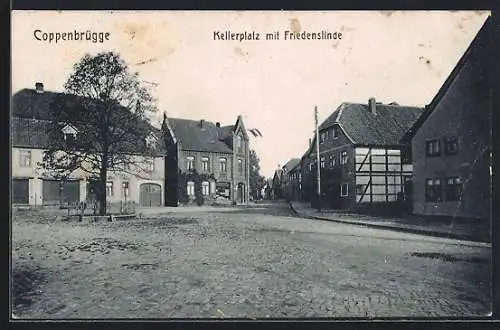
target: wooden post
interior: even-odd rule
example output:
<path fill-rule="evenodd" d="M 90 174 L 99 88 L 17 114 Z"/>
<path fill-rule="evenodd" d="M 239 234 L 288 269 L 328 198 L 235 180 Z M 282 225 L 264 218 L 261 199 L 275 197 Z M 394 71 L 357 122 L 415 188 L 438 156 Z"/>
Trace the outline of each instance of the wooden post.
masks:
<path fill-rule="evenodd" d="M 316 146 L 316 150 L 317 172 L 317 207 L 319 212 L 321 209 L 321 176 L 320 162 L 319 145 L 319 134 L 318 117 L 318 113 L 317 106 L 315 106 L 315 124 Z"/>

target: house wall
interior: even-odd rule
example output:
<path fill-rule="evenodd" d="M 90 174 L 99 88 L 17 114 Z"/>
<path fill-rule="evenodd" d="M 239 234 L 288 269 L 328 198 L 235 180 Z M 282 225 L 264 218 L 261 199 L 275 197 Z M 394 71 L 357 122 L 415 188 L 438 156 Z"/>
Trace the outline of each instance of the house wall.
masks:
<path fill-rule="evenodd" d="M 146 163 L 143 156 L 130 156 L 133 157 L 137 166 L 130 169 L 131 174 L 127 173 L 108 171 L 108 181 L 113 182 L 113 194 L 108 196 L 107 201 L 113 203 L 124 201 L 124 198 L 121 187 L 123 182 L 129 182 L 129 196 L 128 200 L 140 204 L 140 185 L 143 183 L 154 183 L 160 185 L 163 192 L 164 178 L 164 161 L 163 157 L 158 157 L 154 158 L 154 171 L 144 171 L 143 169 Z M 48 179 L 52 178 L 51 174 L 43 169 L 38 163 L 43 160 L 43 149 L 13 147 L 11 155 L 12 175 L 12 179 L 21 178 L 29 178 L 29 204 L 35 206 L 44 205 L 43 194 L 43 179 Z M 79 197 L 81 203 L 87 200 L 87 192 L 88 174 L 81 170 L 76 170 L 69 178 L 80 182 Z M 30 166 L 21 166 L 21 153 L 24 151 L 31 151 L 31 162 Z M 162 196 L 162 202 L 164 197 Z"/>
<path fill-rule="evenodd" d="M 203 174 L 214 175 L 216 182 L 228 182 L 232 188 L 234 185 L 232 178 L 233 155 L 228 153 L 222 153 L 204 152 L 180 149 L 179 151 L 178 166 L 179 170 L 184 173 L 187 171 L 187 157 L 194 157 L 195 169 L 198 173 Z M 202 164 L 202 158 L 206 156 L 209 160 L 209 167 L 208 171 L 203 171 Z M 220 158 L 226 158 L 226 172 L 221 171 L 220 164 Z M 210 189 L 210 194 L 213 198 L 216 194 L 216 191 L 213 186 Z M 232 189 L 230 188 L 230 193 L 232 197 Z"/>
<path fill-rule="evenodd" d="M 464 65 L 430 115 L 416 133 L 412 141 L 412 150 L 414 165 L 413 190 L 413 210 L 415 214 L 486 218 L 490 217 L 490 136 L 491 132 L 490 119 L 490 107 L 491 97 L 489 89 L 482 78 L 487 76 L 485 65 L 489 61 L 486 52 L 478 53 L 482 49 L 475 47 L 468 62 Z M 440 178 L 443 185 L 445 178 L 459 176 L 463 183 L 463 195 L 461 201 L 426 202 L 425 195 L 425 179 Z M 437 139 L 441 140 L 441 150 L 444 146 L 443 139 L 452 136 L 458 137 L 458 153 L 454 155 L 431 157 L 426 156 L 426 141 Z"/>
<path fill-rule="evenodd" d="M 355 152 L 356 154 L 356 187 L 356 199 L 357 203 L 367 203 L 396 202 L 399 194 L 403 192 L 403 184 L 406 178 L 411 178 L 412 172 L 412 165 L 402 163 L 402 157 L 401 149 L 391 148 L 372 148 L 358 147 Z"/>
<path fill-rule="evenodd" d="M 355 203 L 355 157 L 354 148 L 352 143 L 337 124 L 324 130 L 319 131 L 320 135 L 327 130 L 329 131 L 328 137 L 321 143 L 321 137 L 319 146 L 320 152 L 320 161 L 323 157 L 325 161 L 325 165 L 322 171 L 322 178 L 321 189 L 323 197 L 323 203 L 332 207 L 344 209 L 348 209 L 353 207 Z M 348 184 L 348 196 L 340 196 L 341 184 Z M 340 164 L 340 156 L 343 151 L 347 151 L 347 164 Z M 333 138 L 333 127 L 337 127 L 339 137 Z M 333 168 L 330 163 L 330 157 L 334 157 L 336 161 Z M 327 178 L 327 173 L 331 173 L 331 176 Z"/>
<path fill-rule="evenodd" d="M 232 186 L 233 192 L 233 201 L 242 202 L 239 200 L 237 200 L 238 184 L 244 184 L 243 195 L 243 203 L 247 203 L 249 195 L 249 142 L 244 133 L 241 127 L 236 132 L 233 137 L 233 147 L 236 146 L 236 140 L 238 136 L 241 136 L 243 147 L 240 153 L 235 147 L 233 149 L 233 175 L 234 185 Z M 238 169 L 238 159 L 241 159 L 243 163 L 243 171 L 240 173 Z"/>

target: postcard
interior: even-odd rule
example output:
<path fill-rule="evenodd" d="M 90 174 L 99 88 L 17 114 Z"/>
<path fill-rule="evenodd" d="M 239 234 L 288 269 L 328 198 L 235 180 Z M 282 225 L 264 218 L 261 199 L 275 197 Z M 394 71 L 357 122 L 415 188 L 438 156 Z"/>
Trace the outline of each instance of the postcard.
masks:
<path fill-rule="evenodd" d="M 489 11 L 12 11 L 11 188 L 12 228 L 11 319 L 295 319 L 299 318 L 370 319 L 481 318 L 491 316 L 491 87 L 489 77 L 491 20 Z"/>

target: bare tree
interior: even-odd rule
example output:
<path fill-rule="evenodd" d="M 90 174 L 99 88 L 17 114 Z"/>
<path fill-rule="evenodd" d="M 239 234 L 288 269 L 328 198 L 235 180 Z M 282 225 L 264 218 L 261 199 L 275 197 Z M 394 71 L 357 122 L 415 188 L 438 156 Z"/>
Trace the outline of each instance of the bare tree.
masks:
<path fill-rule="evenodd" d="M 106 184 L 109 170 L 132 173 L 139 176 L 146 175 L 155 152 L 155 139 L 147 114 L 156 111 L 155 101 L 146 87 L 142 86 L 137 73 L 130 73 L 128 67 L 118 54 L 111 52 L 103 52 L 93 56 L 87 54 L 74 66 L 73 71 L 64 86 L 66 92 L 54 98 L 51 108 L 51 113 L 54 124 L 49 131 L 49 147 L 43 158 L 42 167 L 54 177 L 65 180 L 78 169 L 97 181 L 96 194 L 100 215 L 106 214 Z"/>

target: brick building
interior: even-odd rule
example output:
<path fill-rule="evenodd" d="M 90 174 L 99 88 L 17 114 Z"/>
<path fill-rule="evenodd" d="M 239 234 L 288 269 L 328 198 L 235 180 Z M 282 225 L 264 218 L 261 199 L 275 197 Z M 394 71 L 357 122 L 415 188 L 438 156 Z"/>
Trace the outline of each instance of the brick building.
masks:
<path fill-rule="evenodd" d="M 201 119 L 197 121 L 178 118 L 168 118 L 165 114 L 162 129 L 167 150 L 167 155 L 165 161 L 166 205 L 178 206 L 179 202 L 186 203 L 195 201 L 197 188 L 206 199 L 213 199 L 218 196 L 242 204 L 248 203 L 249 194 L 249 138 L 243 122 L 242 116 L 238 116 L 234 125 L 221 126 L 219 122 L 215 123 Z"/>
<path fill-rule="evenodd" d="M 446 216 L 486 219 L 490 217 L 491 199 L 491 108 L 492 99 L 490 77 L 491 45 L 491 18 L 488 18 L 429 105 L 423 115 L 415 124 L 405 137 L 408 142 L 411 138 L 413 159 L 413 213 L 423 215 Z"/>
<path fill-rule="evenodd" d="M 412 171 L 410 148 L 409 144 L 403 144 L 400 140 L 421 114 L 423 109 L 417 107 L 401 106 L 395 103 L 387 104 L 377 103 L 374 98 L 370 98 L 367 104 L 351 103 L 343 102 L 319 127 L 319 139 L 322 203 L 323 207 L 349 209 L 388 203 L 396 201 L 403 194 L 405 182 L 411 179 Z M 301 160 L 303 196 L 303 200 L 314 200 L 316 193 L 316 177 L 317 165 L 315 144 L 316 140 L 312 139 L 309 149 Z"/>

